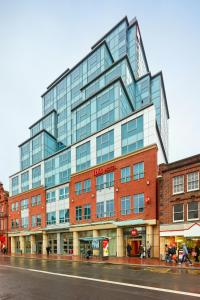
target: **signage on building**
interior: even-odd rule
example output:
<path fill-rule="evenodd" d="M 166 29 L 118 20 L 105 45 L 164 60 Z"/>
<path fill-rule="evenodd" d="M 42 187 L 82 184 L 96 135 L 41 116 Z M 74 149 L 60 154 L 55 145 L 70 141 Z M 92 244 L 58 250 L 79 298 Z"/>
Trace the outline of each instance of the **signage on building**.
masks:
<path fill-rule="evenodd" d="M 99 240 L 97 239 L 93 239 L 92 242 L 92 248 L 95 249 L 99 249 Z"/>
<path fill-rule="evenodd" d="M 131 232 L 131 236 L 137 236 L 138 234 L 138 233 L 137 229 L 132 229 Z"/>
<path fill-rule="evenodd" d="M 103 253 L 103 257 L 107 257 L 109 254 L 109 246 L 108 248 L 109 244 L 109 240 L 104 240 L 102 241 Z"/>
<path fill-rule="evenodd" d="M 114 166 L 111 166 L 107 167 L 101 167 L 97 169 L 94 170 L 94 176 L 97 176 L 112 172 L 116 170 L 116 167 Z"/>

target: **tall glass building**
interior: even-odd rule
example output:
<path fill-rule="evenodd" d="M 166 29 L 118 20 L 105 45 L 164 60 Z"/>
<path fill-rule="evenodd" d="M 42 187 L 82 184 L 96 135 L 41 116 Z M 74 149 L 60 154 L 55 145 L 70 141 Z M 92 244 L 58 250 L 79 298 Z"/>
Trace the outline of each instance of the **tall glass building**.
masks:
<path fill-rule="evenodd" d="M 132 243 L 133 255 L 137 255 L 137 248 L 147 240 L 147 235 L 157 231 L 156 208 L 156 187 L 155 183 L 158 163 L 167 162 L 168 154 L 168 123 L 169 115 L 163 79 L 162 72 L 152 75 L 148 65 L 138 23 L 135 18 L 129 22 L 126 16 L 93 45 L 90 52 L 72 68 L 65 71 L 48 86 L 42 97 L 42 117 L 29 127 L 31 136 L 19 146 L 20 152 L 20 170 L 10 177 L 9 219 L 9 234 L 11 246 L 11 252 L 38 253 L 45 253 L 48 244 L 53 253 L 66 254 L 79 254 L 88 242 L 87 238 L 92 240 L 94 236 L 99 242 L 101 236 L 108 237 L 110 241 L 110 255 L 126 256 L 126 248 L 128 243 Z M 134 237 L 131 238 L 130 232 L 133 228 L 137 230 L 140 243 L 134 243 Z M 152 216 L 145 212 L 147 204 L 151 206 Z M 126 185 L 131 188 L 128 196 L 123 190 Z M 151 182 L 152 190 L 147 191 L 147 182 Z M 135 195 L 138 186 L 143 186 Z M 120 235 L 123 246 L 119 246 Z M 129 164 L 122 168 L 123 163 Z M 121 183 L 125 184 L 119 189 Z M 137 162 L 139 156 L 141 161 Z"/>

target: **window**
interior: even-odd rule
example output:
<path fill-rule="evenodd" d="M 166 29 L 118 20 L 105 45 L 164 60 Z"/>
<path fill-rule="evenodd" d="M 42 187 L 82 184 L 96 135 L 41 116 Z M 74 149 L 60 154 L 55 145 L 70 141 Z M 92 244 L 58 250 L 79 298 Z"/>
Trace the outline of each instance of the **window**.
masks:
<path fill-rule="evenodd" d="M 121 183 L 128 182 L 130 181 L 130 167 L 125 167 L 121 169 Z"/>
<path fill-rule="evenodd" d="M 140 178 L 144 178 L 144 162 L 140 162 L 140 163 L 135 164 L 133 167 L 134 180 L 139 180 Z"/>
<path fill-rule="evenodd" d="M 68 186 L 60 189 L 59 190 L 59 200 L 63 200 L 64 199 L 69 198 L 69 187 Z"/>
<path fill-rule="evenodd" d="M 32 207 L 33 206 L 40 205 L 41 203 L 41 196 L 39 195 L 35 196 L 33 196 L 31 200 Z"/>
<path fill-rule="evenodd" d="M 57 224 L 56 223 L 56 212 L 50 212 L 46 214 L 47 225 Z"/>
<path fill-rule="evenodd" d="M 173 207 L 173 222 L 177 222 L 184 221 L 184 208 L 183 204 L 175 204 Z"/>
<path fill-rule="evenodd" d="M 138 194 L 134 195 L 134 213 L 143 213 L 144 211 L 144 194 Z"/>
<path fill-rule="evenodd" d="M 21 210 L 27 209 L 28 207 L 28 199 L 23 199 L 25 200 L 21 200 Z"/>
<path fill-rule="evenodd" d="M 86 169 L 90 167 L 90 142 L 88 142 L 86 143 L 81 145 L 76 148 L 76 171 L 78 172 L 82 170 Z"/>
<path fill-rule="evenodd" d="M 76 195 L 80 195 L 82 191 L 82 182 L 78 182 L 76 183 L 75 184 L 75 191 Z"/>
<path fill-rule="evenodd" d="M 78 221 L 82 220 L 82 206 L 77 206 L 76 209 L 76 221 Z"/>
<path fill-rule="evenodd" d="M 32 169 L 32 188 L 35 188 L 40 186 L 41 184 L 41 166 L 38 166 Z"/>
<path fill-rule="evenodd" d="M 96 190 L 102 190 L 104 187 L 104 175 L 100 175 L 102 176 L 97 176 L 96 179 Z"/>
<path fill-rule="evenodd" d="M 46 195 L 46 203 L 49 203 L 57 201 L 56 200 L 55 191 L 51 191 L 53 192 L 47 192 Z"/>
<path fill-rule="evenodd" d="M 15 202 L 11 204 L 11 211 L 17 211 L 18 209 L 18 202 Z"/>
<path fill-rule="evenodd" d="M 41 225 L 41 215 L 36 215 L 32 216 L 32 227 L 42 226 Z"/>
<path fill-rule="evenodd" d="M 124 196 L 126 197 L 122 197 L 121 200 L 121 215 L 127 215 L 131 213 L 130 205 L 131 197 L 129 196 Z"/>
<path fill-rule="evenodd" d="M 29 222 L 28 221 L 28 217 L 25 217 L 21 218 L 21 227 L 24 228 L 28 228 Z"/>
<path fill-rule="evenodd" d="M 91 219 L 91 206 L 92 205 L 88 204 L 84 206 L 84 218 L 85 220 L 90 219 Z"/>
<path fill-rule="evenodd" d="M 110 160 L 114 158 L 114 130 L 112 130 L 96 138 L 96 145 L 97 149 L 96 152 L 97 160 L 97 164 L 102 163 L 106 161 Z"/>
<path fill-rule="evenodd" d="M 88 179 L 84 181 L 84 192 L 90 192 L 91 190 L 91 181 L 92 180 Z"/>
<path fill-rule="evenodd" d="M 26 172 L 22 174 L 21 175 L 21 192 L 24 192 L 28 190 L 29 188 L 29 171 Z"/>
<path fill-rule="evenodd" d="M 69 222 L 69 209 L 62 209 L 64 210 L 60 210 L 59 213 L 59 223 L 65 223 Z"/>
<path fill-rule="evenodd" d="M 106 215 L 107 217 L 114 216 L 114 200 L 110 200 L 106 201 Z"/>
<path fill-rule="evenodd" d="M 112 173 L 107 173 L 106 176 L 106 188 L 108 188 L 114 186 L 114 172 L 110 172 Z"/>
<path fill-rule="evenodd" d="M 11 229 L 15 228 L 15 220 L 12 219 L 11 222 Z"/>
<path fill-rule="evenodd" d="M 183 193 L 184 191 L 184 177 L 183 175 L 181 176 L 177 176 L 173 178 L 173 194 Z"/>
<path fill-rule="evenodd" d="M 188 220 L 195 220 L 199 219 L 199 203 L 197 201 L 193 201 L 193 202 L 188 203 L 187 207 L 188 209 Z"/>
<path fill-rule="evenodd" d="M 141 116 L 137 118 L 126 123 L 122 125 L 122 154 L 126 154 L 141 148 L 143 147 L 143 116 Z"/>
<path fill-rule="evenodd" d="M 96 205 L 96 214 L 97 218 L 101 218 L 104 217 L 104 202 L 98 202 Z"/>
<path fill-rule="evenodd" d="M 190 192 L 188 191 L 198 190 L 199 188 L 199 172 L 192 172 L 194 173 L 187 174 L 187 191 Z"/>
<path fill-rule="evenodd" d="M 15 227 L 18 228 L 19 228 L 19 219 L 16 219 L 15 222 Z"/>

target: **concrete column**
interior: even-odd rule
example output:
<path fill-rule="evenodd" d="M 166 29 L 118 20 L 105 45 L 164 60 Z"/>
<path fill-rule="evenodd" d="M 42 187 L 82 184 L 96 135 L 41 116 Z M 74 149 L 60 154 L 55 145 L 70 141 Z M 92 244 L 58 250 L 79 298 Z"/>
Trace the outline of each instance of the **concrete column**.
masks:
<path fill-rule="evenodd" d="M 154 257 L 154 243 L 153 230 L 153 226 L 151 225 L 147 225 L 146 228 L 146 245 L 147 247 L 147 242 L 149 242 L 151 246 L 151 257 Z"/>
<path fill-rule="evenodd" d="M 46 254 L 46 248 L 48 245 L 48 237 L 46 232 L 43 232 L 43 242 L 42 246 L 43 244 L 42 249 L 43 247 L 42 253 L 45 254 Z"/>
<path fill-rule="evenodd" d="M 124 255 L 124 245 L 123 232 L 123 228 L 117 228 L 117 257 L 123 257 Z"/>
<path fill-rule="evenodd" d="M 11 237 L 11 254 L 15 254 L 16 252 L 16 246 L 15 237 Z"/>
<path fill-rule="evenodd" d="M 20 250 L 23 255 L 25 252 L 25 237 L 24 236 L 20 236 L 19 238 L 20 242 Z"/>
<path fill-rule="evenodd" d="M 34 233 L 32 236 L 31 234 L 31 254 L 36 254 L 36 241 Z"/>
<path fill-rule="evenodd" d="M 61 237 L 59 231 L 57 234 L 57 254 L 61 254 Z"/>
<path fill-rule="evenodd" d="M 99 231 L 97 230 L 93 230 L 93 237 L 98 237 L 99 235 Z M 94 249 L 93 252 L 93 256 L 98 256 L 99 254 L 99 250 L 98 249 Z"/>
<path fill-rule="evenodd" d="M 73 233 L 73 255 L 79 255 L 80 251 L 79 237 L 79 233 L 75 231 Z"/>

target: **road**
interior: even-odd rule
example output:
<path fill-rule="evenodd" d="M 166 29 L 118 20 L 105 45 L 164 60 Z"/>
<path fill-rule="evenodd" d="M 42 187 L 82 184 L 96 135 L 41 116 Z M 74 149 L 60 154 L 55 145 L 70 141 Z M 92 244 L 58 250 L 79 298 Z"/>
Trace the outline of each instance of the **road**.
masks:
<path fill-rule="evenodd" d="M 90 263 L 46 260 L 15 257 L 6 257 L 0 256 L 0 300 L 7 300 L 11 299 L 24 300 L 68 299 L 76 300 L 81 299 L 94 300 L 99 299 L 103 300 L 108 299 L 122 300 L 136 299 L 145 300 L 160 299 L 164 300 L 191 299 L 200 298 L 200 271 L 196 270 L 178 270 L 167 268 L 148 268 L 132 266 Z"/>

